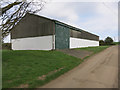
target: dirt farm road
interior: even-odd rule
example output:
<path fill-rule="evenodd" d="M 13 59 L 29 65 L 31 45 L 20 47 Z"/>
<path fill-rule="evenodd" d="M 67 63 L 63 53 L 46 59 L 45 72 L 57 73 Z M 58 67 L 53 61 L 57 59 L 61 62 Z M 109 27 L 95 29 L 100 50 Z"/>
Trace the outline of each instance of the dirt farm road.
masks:
<path fill-rule="evenodd" d="M 118 86 L 118 46 L 114 46 L 110 47 L 103 51 L 91 57 L 77 67 L 61 76 L 47 84 L 41 87 L 42 88 L 117 88 Z"/>

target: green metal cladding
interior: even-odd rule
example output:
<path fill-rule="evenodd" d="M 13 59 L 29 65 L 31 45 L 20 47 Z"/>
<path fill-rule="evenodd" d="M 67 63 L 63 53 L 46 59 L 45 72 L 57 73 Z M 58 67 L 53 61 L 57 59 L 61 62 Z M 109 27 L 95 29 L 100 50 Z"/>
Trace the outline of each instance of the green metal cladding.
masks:
<path fill-rule="evenodd" d="M 69 28 L 59 24 L 55 24 L 55 48 L 58 49 L 68 49 L 69 47 L 70 36 L 70 32 Z"/>

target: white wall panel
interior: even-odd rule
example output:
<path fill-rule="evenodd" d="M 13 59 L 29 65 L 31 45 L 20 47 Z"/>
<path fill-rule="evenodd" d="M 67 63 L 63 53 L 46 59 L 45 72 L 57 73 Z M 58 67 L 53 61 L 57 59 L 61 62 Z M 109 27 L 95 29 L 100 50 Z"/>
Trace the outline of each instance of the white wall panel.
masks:
<path fill-rule="evenodd" d="M 15 50 L 50 50 L 54 47 L 52 47 L 53 41 L 52 43 L 53 39 L 53 36 L 51 35 L 52 36 L 47 36 L 33 37 L 24 38 L 16 39 L 12 39 L 12 49 Z"/>
<path fill-rule="evenodd" d="M 99 46 L 99 41 L 89 40 L 85 39 L 81 39 L 70 37 L 70 48 L 75 48 L 86 47 Z"/>

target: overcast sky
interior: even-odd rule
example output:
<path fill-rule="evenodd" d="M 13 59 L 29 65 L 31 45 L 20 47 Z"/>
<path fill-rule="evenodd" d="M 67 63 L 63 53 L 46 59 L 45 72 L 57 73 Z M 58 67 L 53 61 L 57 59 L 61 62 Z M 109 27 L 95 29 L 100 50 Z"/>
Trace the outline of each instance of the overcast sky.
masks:
<path fill-rule="evenodd" d="M 68 24 L 79 28 L 92 33 L 100 36 L 100 39 L 104 39 L 108 36 L 112 37 L 114 40 L 114 36 L 116 41 L 118 40 L 118 3 L 116 2 L 76 2 L 72 2 L 65 1 L 67 2 L 62 2 L 59 0 L 56 1 L 58 2 L 52 1 L 47 2 L 41 12 L 38 13 L 38 14 L 49 18 L 58 20 Z M 9 41 L 9 36 L 8 38 L 4 40 L 7 42 Z"/>

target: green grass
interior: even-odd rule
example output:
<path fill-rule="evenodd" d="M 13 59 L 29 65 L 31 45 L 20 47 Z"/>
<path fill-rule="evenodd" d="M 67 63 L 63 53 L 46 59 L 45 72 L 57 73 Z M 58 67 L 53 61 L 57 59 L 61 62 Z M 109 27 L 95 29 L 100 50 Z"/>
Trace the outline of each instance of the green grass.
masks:
<path fill-rule="evenodd" d="M 94 55 L 95 54 L 96 54 L 104 50 L 105 49 L 106 49 L 111 46 L 98 46 L 96 47 L 91 47 L 79 48 L 75 48 L 78 50 L 84 50 L 92 52 L 92 54 L 88 56 L 85 57 L 82 61 L 82 62 L 86 59 Z"/>
<path fill-rule="evenodd" d="M 93 54 L 95 54 L 102 51 L 103 50 L 111 46 L 98 46 L 96 47 L 91 47 L 79 48 L 75 48 L 78 50 L 85 50 L 93 52 Z"/>
<path fill-rule="evenodd" d="M 112 43 L 116 45 L 120 44 L 120 42 L 114 42 Z"/>
<path fill-rule="evenodd" d="M 73 68 L 81 63 L 81 60 L 75 57 L 70 56 L 57 51 L 42 51 L 38 50 L 34 51 L 30 50 L 24 51 L 18 51 L 6 50 L 4 51 L 3 52 L 3 68 L 2 66 L 3 74 L 2 72 L 3 78 L 3 88 L 18 87 L 23 84 L 28 84 L 30 88 L 34 88 L 38 86 L 40 86 L 54 79 L 64 73 Z M 63 69 L 57 72 L 52 74 L 53 75 L 48 75 L 47 74 L 55 70 L 60 68 L 64 68 Z M 43 75 L 46 75 L 46 79 L 44 80 L 40 80 L 37 78 Z"/>
<path fill-rule="evenodd" d="M 2 84 L 3 88 L 19 87 L 19 86 L 24 84 L 24 85 L 28 84 L 29 88 L 35 88 L 45 84 L 46 83 L 52 80 L 66 72 L 70 70 L 78 65 L 84 61 L 75 57 L 67 55 L 61 52 L 57 51 L 49 51 L 31 50 L 18 50 L 20 51 L 5 50 L 1 51 L 3 52 L 2 59 L 3 57 L 2 63 L 3 61 L 2 68 L 3 72 L 2 73 L 3 77 L 3 82 Z M 109 47 L 107 46 L 99 46 L 101 47 L 96 47 L 80 48 L 78 49 L 83 50 L 92 51 L 93 53 L 94 54 L 99 52 Z M 41 75 L 46 75 L 45 80 L 39 80 L 38 77 L 43 76 Z M 59 68 L 64 68 L 59 71 L 55 72 L 51 74 L 48 74 L 56 70 L 61 69 Z M 90 56 L 86 57 L 87 58 Z"/>

